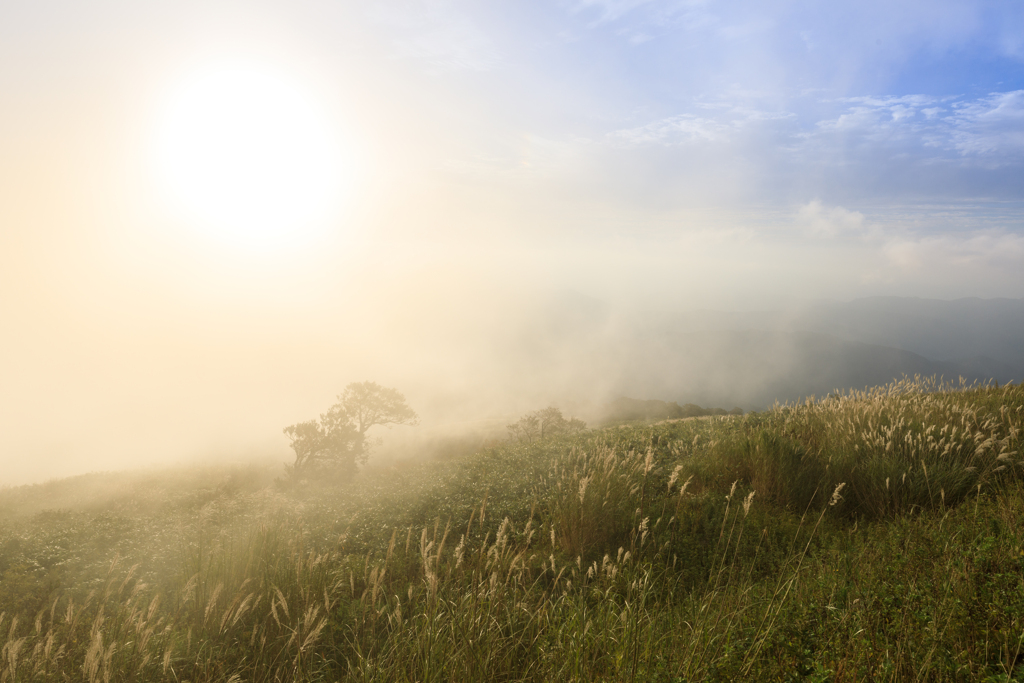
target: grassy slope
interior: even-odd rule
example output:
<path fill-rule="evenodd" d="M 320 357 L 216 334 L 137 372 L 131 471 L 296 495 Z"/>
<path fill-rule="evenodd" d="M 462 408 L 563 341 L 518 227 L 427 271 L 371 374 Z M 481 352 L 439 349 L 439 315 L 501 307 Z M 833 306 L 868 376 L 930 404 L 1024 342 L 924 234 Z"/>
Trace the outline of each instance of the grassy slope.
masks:
<path fill-rule="evenodd" d="M 0 680 L 369 680 L 392 681 L 559 680 L 1024 680 L 1024 533 L 1021 529 L 1024 390 L 1020 386 L 937 392 L 929 384 L 907 382 L 871 392 L 746 416 L 620 427 L 529 445 L 508 443 L 470 456 L 366 472 L 345 487 L 275 485 L 267 470 L 256 468 L 150 477 L 92 477 L 0 492 Z"/>

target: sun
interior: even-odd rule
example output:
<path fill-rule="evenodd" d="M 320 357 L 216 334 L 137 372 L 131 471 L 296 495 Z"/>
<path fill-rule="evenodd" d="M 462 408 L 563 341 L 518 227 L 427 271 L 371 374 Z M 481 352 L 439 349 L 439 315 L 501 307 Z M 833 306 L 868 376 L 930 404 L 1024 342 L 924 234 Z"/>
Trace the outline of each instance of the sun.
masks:
<path fill-rule="evenodd" d="M 273 70 L 234 65 L 206 69 L 188 79 L 170 94 L 155 134 L 155 166 L 163 193 L 186 220 L 209 236 L 239 247 L 275 248 L 306 240 L 328 220 L 337 207 L 343 179 L 335 135 L 320 110 L 301 88 Z"/>

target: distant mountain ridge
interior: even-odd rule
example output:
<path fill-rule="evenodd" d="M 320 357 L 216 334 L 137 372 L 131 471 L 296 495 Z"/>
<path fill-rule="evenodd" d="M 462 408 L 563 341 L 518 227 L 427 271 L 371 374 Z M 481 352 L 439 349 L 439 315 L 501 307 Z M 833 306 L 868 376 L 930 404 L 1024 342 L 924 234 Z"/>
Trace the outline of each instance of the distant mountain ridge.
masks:
<path fill-rule="evenodd" d="M 986 373 L 963 363 L 933 361 L 918 354 L 901 349 L 845 340 L 820 333 L 747 330 L 691 333 L 646 341 L 649 350 L 641 355 L 644 360 L 625 365 L 619 379 L 626 395 L 664 396 L 701 405 L 737 405 L 747 410 L 767 407 L 776 402 L 794 402 L 813 395 L 819 397 L 839 390 L 858 389 L 885 384 L 904 375 L 941 376 L 954 381 L 962 376 L 969 382 L 991 379 Z"/>
<path fill-rule="evenodd" d="M 715 311 L 695 311 L 672 316 L 670 324 L 688 331 L 755 329 L 816 332 L 848 340 L 912 351 L 932 360 L 954 362 L 978 362 L 996 372 L 1024 366 L 1024 299 L 990 299 L 968 298 L 947 301 L 929 299 L 894 297 L 872 297 L 843 302 L 820 302 L 798 308 L 774 311 L 729 312 Z"/>
<path fill-rule="evenodd" d="M 525 374 L 562 378 L 564 385 L 605 397 L 628 396 L 686 404 L 763 409 L 777 402 L 797 402 L 809 396 L 886 384 L 905 375 L 940 376 L 955 383 L 961 376 L 969 382 L 995 381 L 1001 384 L 1024 380 L 1024 299 L 962 299 L 950 301 L 882 296 L 845 302 L 820 302 L 797 308 L 773 311 L 728 312 L 708 310 L 676 313 L 632 312 L 615 316 L 608 307 L 585 297 L 561 296 L 550 301 L 523 336 L 531 339 L 530 356 L 520 359 Z"/>

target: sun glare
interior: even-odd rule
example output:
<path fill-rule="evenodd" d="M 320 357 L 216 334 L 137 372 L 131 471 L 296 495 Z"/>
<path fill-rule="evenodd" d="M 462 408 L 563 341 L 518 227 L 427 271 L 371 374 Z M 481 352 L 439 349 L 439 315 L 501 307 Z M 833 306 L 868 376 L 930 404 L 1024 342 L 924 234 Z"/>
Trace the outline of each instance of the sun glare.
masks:
<path fill-rule="evenodd" d="M 187 220 L 208 235 L 238 247 L 279 247 L 305 240 L 327 221 L 337 206 L 342 183 L 339 155 L 333 133 L 318 109 L 300 88 L 270 72 L 252 68 L 229 67 L 208 70 L 186 82 L 172 94 L 159 125 L 156 140 L 156 164 L 163 190 Z"/>

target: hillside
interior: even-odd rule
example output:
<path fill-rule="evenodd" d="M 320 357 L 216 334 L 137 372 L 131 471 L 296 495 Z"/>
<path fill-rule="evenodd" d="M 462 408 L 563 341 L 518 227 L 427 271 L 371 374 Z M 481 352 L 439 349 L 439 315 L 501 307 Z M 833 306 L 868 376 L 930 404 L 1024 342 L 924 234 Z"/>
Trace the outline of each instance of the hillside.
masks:
<path fill-rule="evenodd" d="M 136 474 L 98 475 L 0 491 L 0 680 L 179 681 L 463 681 L 928 680 L 1019 680 L 1024 670 L 1024 534 L 1018 522 L 1024 510 L 1024 388 L 1018 385 L 969 389 L 905 380 L 880 388 L 752 414 L 619 427 L 525 444 L 507 442 L 470 454 L 366 470 L 345 485 L 287 481 L 267 466 Z"/>

